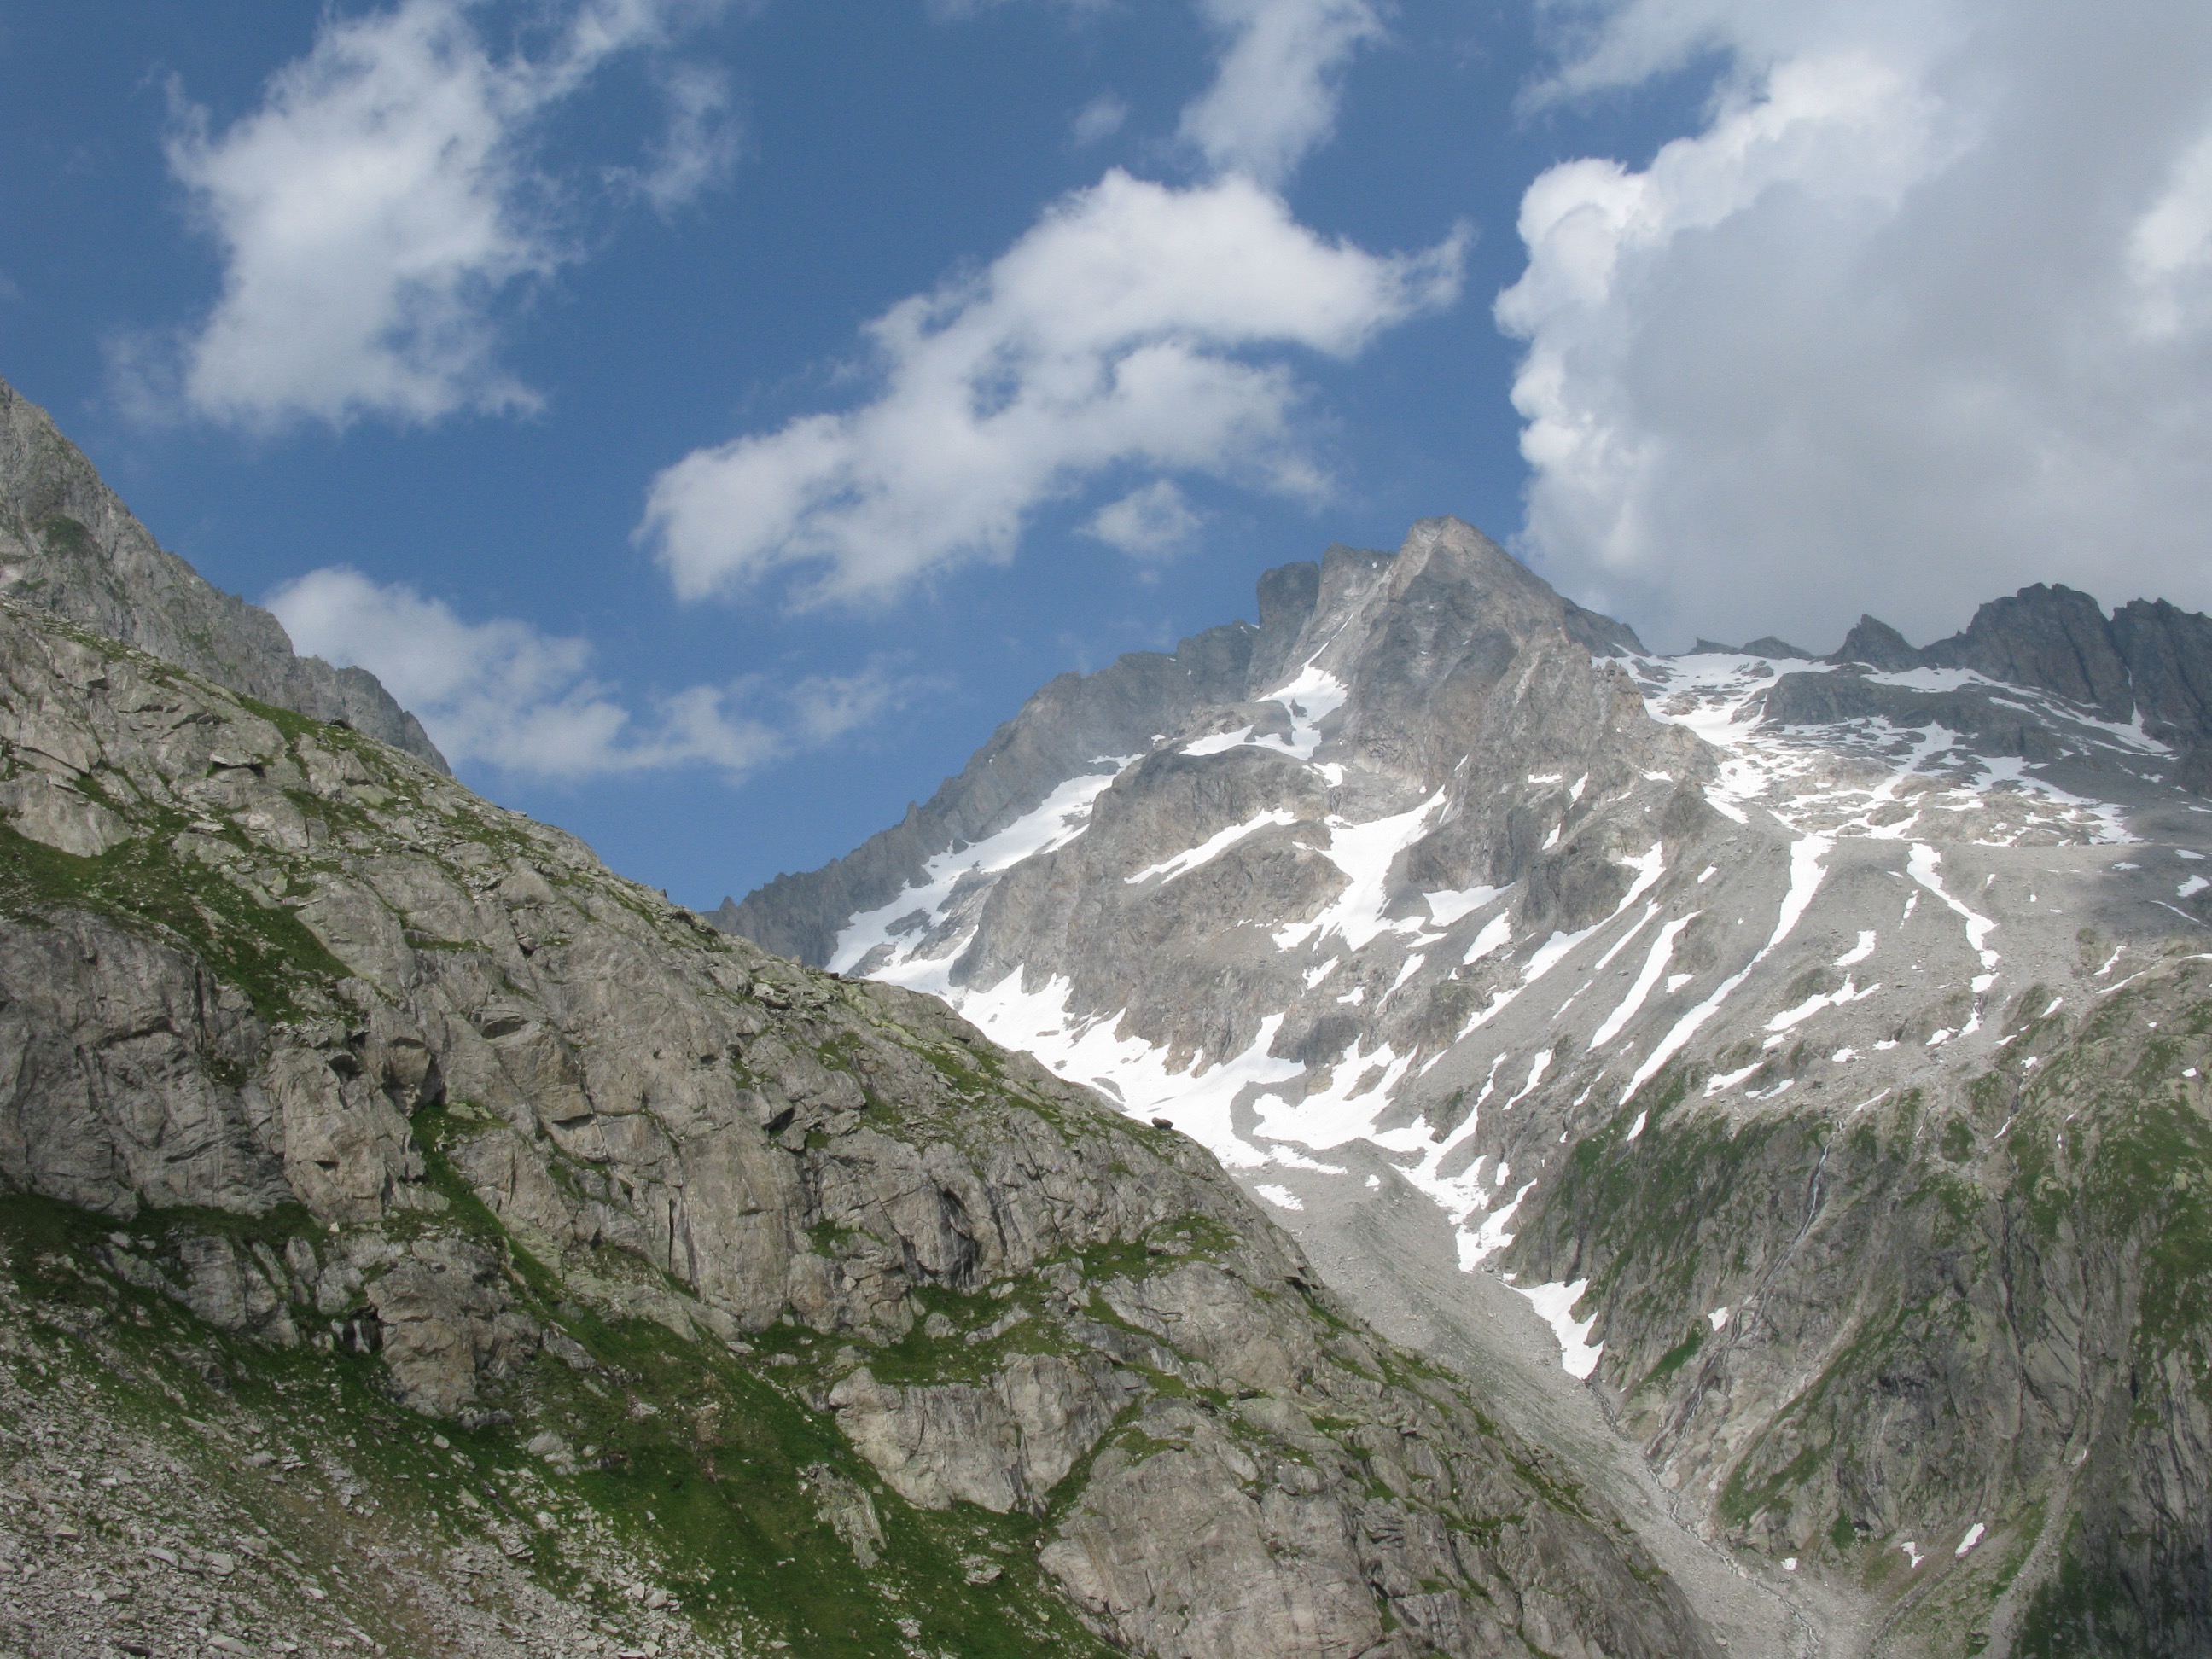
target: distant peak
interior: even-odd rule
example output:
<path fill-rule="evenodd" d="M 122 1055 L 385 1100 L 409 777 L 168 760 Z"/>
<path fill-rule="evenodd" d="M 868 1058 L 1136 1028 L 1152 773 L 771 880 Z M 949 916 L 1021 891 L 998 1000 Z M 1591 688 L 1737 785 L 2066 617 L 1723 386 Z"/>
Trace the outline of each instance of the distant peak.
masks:
<path fill-rule="evenodd" d="M 1882 672 L 1895 672 L 1921 666 L 1922 655 L 1897 629 L 1869 615 L 1863 615 L 1850 630 L 1838 650 L 1822 660 L 1838 665 L 1856 662 Z"/>

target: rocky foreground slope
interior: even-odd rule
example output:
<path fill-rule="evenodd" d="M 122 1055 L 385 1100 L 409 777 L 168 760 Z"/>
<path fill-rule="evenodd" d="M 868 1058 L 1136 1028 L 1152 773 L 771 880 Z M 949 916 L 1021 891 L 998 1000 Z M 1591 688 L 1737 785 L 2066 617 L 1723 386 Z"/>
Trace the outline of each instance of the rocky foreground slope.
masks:
<path fill-rule="evenodd" d="M 1197 1137 L 1347 1279 L 1390 1288 L 1432 1282 L 1381 1217 L 1413 1194 L 1437 1206 L 1440 1262 L 1521 1292 L 1557 1333 L 1556 1362 L 1590 1385 L 1681 1518 L 1794 1597 L 1809 1583 L 1870 1607 L 1871 1634 L 1829 1628 L 1826 1652 L 2191 1655 L 2212 1649 L 2211 1328 L 2208 1328 L 2207 899 L 2212 896 L 2212 620 L 2141 601 L 2111 615 L 2069 589 L 2028 588 L 1924 652 L 1869 617 L 1826 659 L 1773 640 L 1660 659 L 1623 628 L 1577 609 L 1467 526 L 1429 520 L 1395 555 L 1341 549 L 1262 578 L 1258 617 L 1046 688 L 927 805 L 845 860 L 724 906 L 720 925 L 814 962 L 940 994 L 1003 1042 Z"/>
<path fill-rule="evenodd" d="M 224 686 L 52 613 L 0 605 L 0 1646 L 49 1655 L 216 1652 L 572 1654 L 1705 1655 L 1716 1652 L 1677 1589 L 1571 1469 L 1487 1419 L 1462 1380 L 1366 1329 L 1200 1147 L 993 1045 L 932 999 L 784 963 L 608 872 L 573 838 L 485 804 L 418 757 Z"/>

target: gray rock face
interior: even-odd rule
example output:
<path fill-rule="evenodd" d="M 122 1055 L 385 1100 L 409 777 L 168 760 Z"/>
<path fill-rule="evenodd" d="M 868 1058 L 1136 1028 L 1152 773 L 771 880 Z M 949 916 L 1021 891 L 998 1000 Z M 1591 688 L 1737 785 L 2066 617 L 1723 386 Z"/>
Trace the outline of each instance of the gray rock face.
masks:
<path fill-rule="evenodd" d="M 866 1490 L 837 1470 L 823 1463 L 811 1466 L 805 1472 L 824 1522 L 852 1551 L 856 1565 L 866 1570 L 878 1565 L 885 1538 L 876 1508 Z"/>
<path fill-rule="evenodd" d="M 2190 989 L 2212 901 L 2202 716 L 2212 678 L 2212 621 L 2141 602 L 2107 618 L 2085 594 L 2030 587 L 1924 653 L 1870 618 L 1827 660 L 1784 644 L 1657 659 L 1598 629 L 1466 526 L 1430 520 L 1394 556 L 1342 550 L 1264 579 L 1260 635 L 1244 684 L 1187 713 L 1115 772 L 1042 769 L 976 842 L 920 842 L 904 884 L 805 921 L 829 966 L 939 994 L 1002 1042 L 1203 1141 L 1262 1201 L 1297 1210 L 1333 1262 L 1398 1283 L 1363 1215 L 1418 1194 L 1442 1209 L 1443 1268 L 1504 1275 L 1552 1328 L 1537 1338 L 1597 1394 L 1681 1516 L 1819 1607 L 1858 1604 L 1889 1652 L 2192 1652 L 2212 1576 L 2193 1549 L 2209 1487 L 2192 1356 L 2212 1335 L 2150 1288 L 2153 1260 L 2199 1260 L 2168 1200 L 2212 1176 L 2194 1126 L 2204 1056 Z M 1210 1365 L 1241 1341 L 1235 1302 L 1179 1273 L 1104 1292 L 1119 1322 L 1157 1335 L 1200 1323 Z M 1224 1550 L 1322 1562 L 1339 1532 L 1207 1498 Z M 1082 1592 L 1095 1611 L 1147 1630 L 1156 1587 L 1099 1542 Z M 1312 1630 L 1359 1631 L 1285 1583 L 1268 1629 L 1288 1652 Z M 2090 1077 L 2132 1075 L 2138 1060 L 2185 1100 L 2157 1123 Z M 1297 1376 L 1299 1361 L 1262 1330 L 1232 1363 L 1246 1376 Z M 1150 1478 L 1099 1452 L 1089 1504 Z M 1459 1615 L 1406 1603 L 1401 1628 L 1444 1629 Z M 854 892 L 836 866 L 786 895 Z M 1214 1641 L 1181 1623 L 1149 1641 Z M 2114 1476 L 2078 1475 L 2090 1444 Z M 2156 1370 L 2158 1403 L 2126 1414 Z"/>
<path fill-rule="evenodd" d="M 252 1334 L 282 1346 L 295 1346 L 300 1340 L 286 1306 L 286 1276 L 273 1259 L 264 1263 L 220 1237 L 188 1237 L 179 1247 L 180 1263 L 187 1277 L 179 1297 L 198 1317 L 221 1330 Z"/>
<path fill-rule="evenodd" d="M 718 924 L 780 953 L 818 964 L 830 953 L 835 918 L 874 907 L 913 881 L 927 859 L 950 844 L 979 842 L 1033 807 L 1062 780 L 1143 750 L 1157 733 L 1176 726 L 1193 706 L 1229 699 L 1242 685 L 1262 634 L 1238 623 L 1183 641 L 1173 655 L 1133 653 L 1094 677 L 1061 676 L 1036 694 L 1017 718 L 1000 729 L 957 778 L 948 781 L 925 806 L 909 806 L 905 820 L 828 871 L 780 877 L 738 904 L 726 898 L 716 915 Z M 1294 581 L 1281 603 L 1295 607 L 1297 586 Z"/>
<path fill-rule="evenodd" d="M 2212 618 L 2182 611 L 2166 601 L 2135 600 L 2106 618 L 2094 598 L 2075 589 L 2037 584 L 1981 606 L 1965 632 L 1917 650 L 1888 626 L 1865 616 L 1829 663 L 1859 663 L 1885 672 L 1926 667 L 1967 669 L 1990 681 L 2042 690 L 2119 722 L 2139 718 L 2150 735 L 2188 750 L 2212 738 Z M 1745 649 L 1768 657 L 1805 653 L 1758 649 L 1770 640 Z"/>
<path fill-rule="evenodd" d="M 246 696 L 318 719 L 344 724 L 415 755 L 441 771 L 446 764 L 422 727 L 367 671 L 295 656 L 282 626 L 269 612 L 210 586 L 179 557 L 163 551 L 44 411 L 0 380 L 0 593 L 141 649 Z"/>
<path fill-rule="evenodd" d="M 951 1384 L 902 1389 L 884 1387 L 865 1368 L 843 1377 L 829 1396 L 842 1426 L 856 1448 L 903 1497 L 923 1508 L 941 1509 L 961 1500 L 1000 1514 L 1018 1509 L 1042 1514 L 1051 1490 L 1109 1430 L 1135 1383 L 1117 1378 L 1110 1364 L 1095 1354 L 1078 1362 L 1054 1355 L 1018 1354 L 983 1385 Z"/>

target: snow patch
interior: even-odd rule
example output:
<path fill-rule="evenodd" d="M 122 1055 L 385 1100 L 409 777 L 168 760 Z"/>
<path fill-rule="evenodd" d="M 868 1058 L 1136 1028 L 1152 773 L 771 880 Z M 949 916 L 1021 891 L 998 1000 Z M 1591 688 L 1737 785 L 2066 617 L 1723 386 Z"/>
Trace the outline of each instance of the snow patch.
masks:
<path fill-rule="evenodd" d="M 1240 1054 L 1211 1065 L 1170 1070 L 1168 1047 L 1117 1035 L 1120 1014 L 1076 1020 L 1070 1015 L 1071 981 L 1055 975 L 1034 991 L 1023 990 L 1023 970 L 1016 969 L 991 988 L 927 985 L 996 1042 L 1030 1052 L 1056 1072 L 1074 1077 L 1112 1079 L 1126 1114 L 1139 1120 L 1170 1115 L 1179 1127 L 1231 1169 L 1258 1169 L 1271 1161 L 1271 1155 L 1235 1133 L 1233 1104 L 1247 1089 L 1284 1084 L 1305 1072 L 1302 1061 L 1272 1057 L 1267 1052 L 1285 1019 L 1279 1012 L 1263 1018 L 1250 1044 Z"/>
<path fill-rule="evenodd" d="M 1938 872 L 1942 856 L 1931 846 L 1916 842 L 1911 845 L 1908 860 L 1908 872 L 1911 878 L 1965 921 L 1967 940 L 1985 969 L 1993 969 L 2001 958 L 1997 953 L 1986 948 L 1986 939 L 1997 925 L 1994 921 L 1978 914 L 1947 891 Z"/>
<path fill-rule="evenodd" d="M 1809 835 L 1793 843 L 1790 851 L 1790 885 L 1782 902 L 1774 929 L 1768 940 L 1744 967 L 1721 984 L 1706 1000 L 1686 1013 L 1665 1036 L 1632 1078 L 1620 1101 L 1624 1107 L 1649 1079 L 1680 1050 L 1765 958 L 1789 937 L 1813 900 L 1826 873 L 1821 860 L 1834 845 L 1830 836 Z"/>
<path fill-rule="evenodd" d="M 1330 846 L 1317 849 L 1347 878 L 1347 885 L 1312 924 L 1318 937 L 1340 936 L 1350 950 L 1357 952 L 1383 932 L 1419 932 L 1417 921 L 1389 921 L 1382 914 L 1389 898 L 1389 873 L 1399 854 L 1425 834 L 1432 818 L 1446 802 L 1441 790 L 1421 805 L 1406 812 L 1358 825 L 1334 815 L 1325 821 L 1330 832 Z"/>
<path fill-rule="evenodd" d="M 1512 934 L 1509 915 L 1502 913 L 1493 918 L 1480 931 L 1462 960 L 1462 965 L 1471 965 L 1511 943 Z"/>
<path fill-rule="evenodd" d="M 1235 731 L 1220 733 L 1194 740 L 1182 746 L 1182 752 L 1189 757 L 1204 757 L 1221 753 L 1252 742 L 1253 727 L 1248 725 Z"/>
<path fill-rule="evenodd" d="M 1314 659 L 1310 659 L 1293 679 L 1263 699 L 1281 704 L 1290 716 L 1292 730 L 1290 738 L 1267 738 L 1258 740 L 1264 744 L 1282 750 L 1310 763 L 1322 741 L 1319 726 L 1340 708 L 1349 696 L 1349 688 L 1334 675 L 1316 666 Z"/>
<path fill-rule="evenodd" d="M 1709 1098 L 1735 1088 L 1757 1072 L 1765 1062 L 1762 1058 L 1737 1071 L 1715 1075 L 1708 1080 L 1704 1093 L 1705 1097 Z"/>
<path fill-rule="evenodd" d="M 1568 1283 L 1556 1283 L 1528 1287 L 1515 1286 L 1516 1291 L 1528 1298 L 1541 1317 L 1551 1326 L 1560 1346 L 1562 1368 L 1578 1380 L 1586 1380 L 1595 1370 L 1602 1352 L 1602 1344 L 1590 1345 L 1586 1340 L 1595 1322 L 1596 1315 L 1578 1322 L 1572 1318 L 1571 1310 L 1588 1287 L 1587 1279 Z"/>
<path fill-rule="evenodd" d="M 1224 829 L 1196 846 L 1123 878 L 1126 884 L 1139 884 L 1159 877 L 1165 883 L 1206 865 L 1243 840 L 1267 828 L 1292 824 L 1298 821 L 1296 814 L 1284 809 L 1274 809 L 1239 824 Z"/>
<path fill-rule="evenodd" d="M 1640 972 L 1620 1005 L 1607 1016 L 1590 1038 L 1589 1048 L 1594 1052 L 1615 1038 L 1642 1007 L 1653 988 L 1663 974 L 1680 934 L 1700 912 L 1694 912 L 1668 923 L 1652 944 Z"/>
<path fill-rule="evenodd" d="M 944 915 L 945 907 L 963 879 L 997 874 L 1029 858 L 1066 846 L 1087 830 L 1092 804 L 1134 757 L 1107 757 L 1097 763 L 1114 769 L 1108 772 L 1079 775 L 1063 781 L 1036 807 L 993 836 L 960 849 L 939 854 L 926 862 L 921 883 L 907 886 L 889 903 L 854 917 L 842 931 L 826 967 L 833 971 L 848 972 L 879 945 L 892 943 L 891 925 L 921 910 L 928 917 L 930 925 L 913 931 L 918 943 Z M 910 961 L 913 946 L 894 954 L 894 963 Z M 964 939 L 939 961 L 948 965 L 965 943 Z M 936 990 L 936 986 L 916 984 L 916 988 Z M 890 976 L 878 969 L 876 977 Z"/>
<path fill-rule="evenodd" d="M 1490 903 L 1508 890 L 1499 887 L 1478 885 L 1468 889 L 1426 892 L 1423 896 L 1430 910 L 1432 925 L 1439 928 L 1448 928 Z"/>
<path fill-rule="evenodd" d="M 1510 1110 L 1533 1092 L 1540 1084 L 1553 1058 L 1554 1050 L 1547 1048 L 1538 1053 L 1532 1060 L 1526 1081 L 1521 1089 L 1505 1103 L 1502 1109 Z M 1499 1180 L 1502 1185 L 1504 1166 L 1501 1165 Z"/>
<path fill-rule="evenodd" d="M 1853 978 L 1847 976 L 1842 987 L 1833 993 L 1814 995 L 1795 1007 L 1777 1014 L 1767 1022 L 1765 1029 L 1771 1032 L 1785 1032 L 1824 1010 L 1844 1006 L 1855 1001 L 1866 1000 L 1882 988 L 1879 983 L 1857 991 Z"/>

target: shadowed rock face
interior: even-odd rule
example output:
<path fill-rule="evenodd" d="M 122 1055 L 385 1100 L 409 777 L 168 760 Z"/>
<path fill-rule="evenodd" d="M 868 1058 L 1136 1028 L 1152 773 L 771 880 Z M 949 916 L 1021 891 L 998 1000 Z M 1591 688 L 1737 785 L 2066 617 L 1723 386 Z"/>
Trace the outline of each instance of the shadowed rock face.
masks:
<path fill-rule="evenodd" d="M 2069 588 L 2038 584 L 1981 606 L 1965 633 L 1927 647 L 1920 655 L 1929 666 L 1968 668 L 1994 680 L 2038 687 L 2124 720 L 2133 709 L 2129 667 L 2115 648 L 2111 630 L 2098 603 L 2087 594 Z"/>
<path fill-rule="evenodd" d="M 1919 650 L 1873 617 L 1863 617 L 1828 663 L 1860 663 L 1886 672 L 1923 667 L 1966 669 L 1996 682 L 2042 690 L 2120 722 L 2140 717 L 2151 734 L 2193 746 L 2212 737 L 2212 618 L 2183 611 L 2166 601 L 2132 600 L 2106 618 L 2094 598 L 2063 586 L 2037 584 L 1981 606 L 1966 631 Z"/>
<path fill-rule="evenodd" d="M 2201 741 L 2212 735 L 2212 617 L 2183 611 L 2167 602 L 2136 600 L 2115 611 L 2111 626 L 2114 646 L 2129 668 L 2137 707 L 2148 724 L 2166 726 Z"/>
<path fill-rule="evenodd" d="M 185 562 L 161 550 L 46 413 L 0 380 L 0 593 L 135 647 L 259 701 L 362 731 L 445 770 L 446 763 L 415 717 L 400 708 L 374 676 L 357 667 L 335 668 L 318 659 L 297 657 L 275 617 L 204 581 Z"/>
<path fill-rule="evenodd" d="M 2192 1195 L 2212 1176 L 2212 989 L 2201 961 L 2212 918 L 2212 817 L 2203 806 L 2212 621 L 2142 601 L 2106 618 L 2087 595 L 2040 586 L 1985 607 L 1966 631 L 1923 652 L 1870 617 L 1826 661 L 1774 640 L 1662 659 L 1599 628 L 1468 526 L 1427 520 L 1391 556 L 1341 549 L 1262 579 L 1261 636 L 1244 682 L 1188 709 L 1113 771 L 1036 772 L 974 846 L 909 823 L 904 878 L 877 861 L 869 906 L 807 919 L 830 966 L 939 994 L 1000 1041 L 1196 1136 L 1352 1279 L 1432 1287 L 1463 1269 L 1510 1276 L 1687 1520 L 1789 1584 L 1865 1597 L 1886 1653 L 2191 1653 L 2208 1640 L 2212 1468 L 2201 1432 L 2212 1310 L 2153 1286 L 2212 1273 Z M 1367 1219 L 1412 1201 L 1438 1206 L 1418 1273 L 1370 1241 L 1407 1235 Z M 1091 682 L 1060 682 L 1015 721 L 1034 753 Z M 853 892 L 836 865 L 786 894 Z M 973 787 L 974 768 L 939 793 L 940 816 Z"/>

